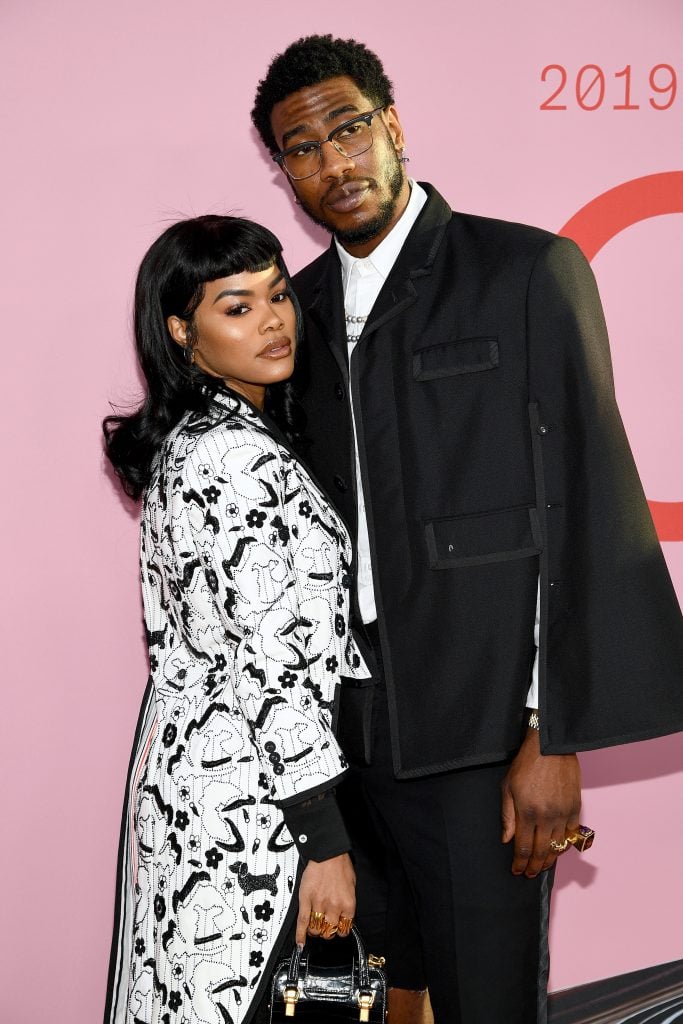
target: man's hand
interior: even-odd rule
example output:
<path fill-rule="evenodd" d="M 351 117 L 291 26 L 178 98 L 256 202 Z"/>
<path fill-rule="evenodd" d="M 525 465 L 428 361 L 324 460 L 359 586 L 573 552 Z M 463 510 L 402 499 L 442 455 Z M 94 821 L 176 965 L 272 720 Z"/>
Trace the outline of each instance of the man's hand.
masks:
<path fill-rule="evenodd" d="M 309 927 L 310 916 L 312 912 L 322 912 L 330 925 L 337 926 L 340 916 L 352 920 L 355 914 L 355 872 L 349 855 L 345 853 L 321 862 L 309 861 L 302 874 L 299 890 L 299 910 L 296 928 L 296 943 L 304 944 L 307 932 L 312 935 L 321 935 L 321 930 Z M 327 938 L 332 936 L 322 935 Z"/>
<path fill-rule="evenodd" d="M 537 730 L 530 728 L 503 781 L 502 788 L 502 841 L 506 843 L 515 838 L 512 874 L 534 877 L 542 870 L 550 869 L 559 855 L 548 846 L 552 839 L 562 844 L 568 831 L 578 828 L 581 802 L 581 782 L 579 762 L 576 755 L 541 755 L 540 750 L 540 738 Z"/>

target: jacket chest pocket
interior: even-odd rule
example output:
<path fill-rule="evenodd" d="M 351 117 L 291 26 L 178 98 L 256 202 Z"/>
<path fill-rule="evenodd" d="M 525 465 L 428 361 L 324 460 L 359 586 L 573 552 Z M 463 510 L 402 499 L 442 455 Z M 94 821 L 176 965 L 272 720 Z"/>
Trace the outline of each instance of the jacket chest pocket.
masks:
<path fill-rule="evenodd" d="M 499 353 L 498 338 L 494 336 L 465 338 L 435 344 L 416 351 L 413 355 L 413 378 L 419 381 L 427 381 L 450 376 L 494 369 L 499 363 Z"/>
<path fill-rule="evenodd" d="M 424 524 L 430 567 L 435 570 L 491 563 L 535 556 L 542 551 L 541 533 L 536 508 L 519 507 L 480 514 L 436 519 Z"/>

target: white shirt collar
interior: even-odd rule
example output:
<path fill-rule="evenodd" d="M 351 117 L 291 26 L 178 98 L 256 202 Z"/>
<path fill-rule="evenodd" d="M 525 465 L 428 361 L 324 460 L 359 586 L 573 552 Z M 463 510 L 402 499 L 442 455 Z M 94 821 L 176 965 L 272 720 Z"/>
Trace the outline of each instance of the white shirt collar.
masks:
<path fill-rule="evenodd" d="M 335 237 L 335 243 L 341 263 L 342 273 L 342 282 L 345 289 L 352 269 L 355 264 L 359 264 L 359 269 L 377 273 L 385 280 L 388 276 L 408 236 L 428 198 L 426 192 L 418 183 L 410 180 L 411 189 L 408 203 L 399 220 L 389 233 L 369 256 L 362 258 L 355 257 L 348 253 Z"/>

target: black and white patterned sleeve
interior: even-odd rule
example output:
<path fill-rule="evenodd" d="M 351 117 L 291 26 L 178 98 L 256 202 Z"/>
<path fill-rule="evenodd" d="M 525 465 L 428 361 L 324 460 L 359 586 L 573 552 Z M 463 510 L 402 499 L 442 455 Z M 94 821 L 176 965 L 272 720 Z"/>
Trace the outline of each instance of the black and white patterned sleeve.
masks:
<path fill-rule="evenodd" d="M 282 457 L 274 441 L 266 436 L 256 444 L 252 432 L 226 446 L 225 432 L 213 429 L 200 438 L 186 458 L 176 486 L 171 488 L 173 543 L 177 559 L 184 562 L 183 625 L 189 642 L 210 654 L 213 664 L 222 663 L 219 652 L 225 650 L 225 672 L 206 685 L 232 688 L 236 705 L 248 722 L 250 735 L 275 799 L 283 806 L 332 786 L 348 767 L 331 729 L 332 694 L 321 692 L 321 686 L 311 680 L 311 660 L 307 655 L 307 639 L 313 624 L 300 611 L 300 600 L 306 598 L 306 574 L 296 570 L 286 527 L 287 474 L 282 471 Z M 332 620 L 338 611 L 331 598 L 329 613 Z"/>

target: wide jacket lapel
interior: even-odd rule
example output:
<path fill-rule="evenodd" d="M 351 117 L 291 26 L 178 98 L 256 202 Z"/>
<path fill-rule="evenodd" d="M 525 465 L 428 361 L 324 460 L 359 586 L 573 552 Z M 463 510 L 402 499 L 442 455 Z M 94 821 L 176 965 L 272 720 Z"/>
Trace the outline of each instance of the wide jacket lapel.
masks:
<path fill-rule="evenodd" d="M 416 283 L 421 277 L 429 275 L 452 213 L 447 203 L 430 184 L 420 183 L 428 194 L 428 200 L 420 214 L 378 296 L 361 336 L 362 341 L 389 321 L 403 312 L 417 300 L 418 294 Z M 341 267 L 335 244 L 332 242 L 324 260 L 319 278 L 314 288 L 314 298 L 307 310 L 319 333 L 329 346 L 344 377 L 348 379 L 348 369 Z"/>
<path fill-rule="evenodd" d="M 320 277 L 315 287 L 315 296 L 308 311 L 319 332 L 331 350 L 344 378 L 348 378 L 348 364 L 346 352 L 347 340 L 345 330 L 344 304 L 340 260 L 333 241 L 332 242 Z"/>
<path fill-rule="evenodd" d="M 446 202 L 432 186 L 426 183 L 420 183 L 428 195 L 428 199 L 399 254 L 393 267 L 378 296 L 359 340 L 364 341 L 377 330 L 410 307 L 419 298 L 416 283 L 420 278 L 429 275 L 447 226 L 453 213 Z"/>

